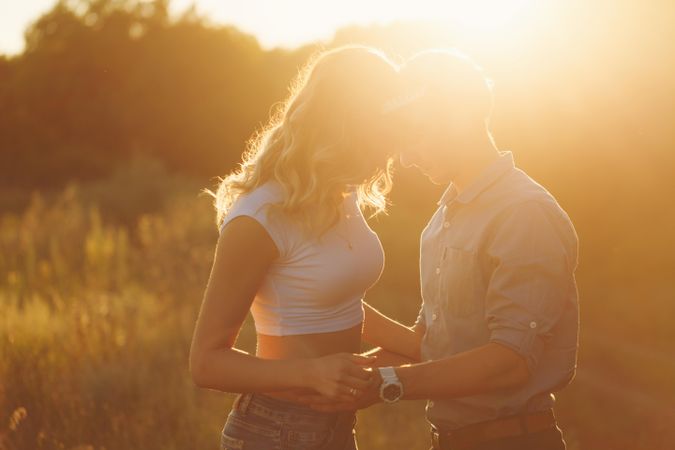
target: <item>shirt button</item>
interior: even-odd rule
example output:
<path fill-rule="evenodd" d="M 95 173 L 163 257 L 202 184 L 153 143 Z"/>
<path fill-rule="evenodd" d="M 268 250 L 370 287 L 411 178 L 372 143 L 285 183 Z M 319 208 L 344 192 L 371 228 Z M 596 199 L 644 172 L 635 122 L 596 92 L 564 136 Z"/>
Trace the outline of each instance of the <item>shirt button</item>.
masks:
<path fill-rule="evenodd" d="M 436 274 L 440 274 L 441 272 L 441 271 L 440 267 L 437 267 L 435 271 Z"/>
<path fill-rule="evenodd" d="M 529 325 L 531 329 L 533 329 L 537 327 L 537 323 L 535 321 L 531 321 Z"/>
<path fill-rule="evenodd" d="M 450 226 L 450 222 L 446 221 L 445 223 L 444 221 L 443 227 L 445 228 L 449 228 Z"/>
<path fill-rule="evenodd" d="M 438 316 L 436 315 L 438 314 L 434 313 L 432 315 L 432 320 L 436 320 Z"/>
<path fill-rule="evenodd" d="M 434 407 L 434 403 L 433 401 L 429 401 L 429 407 L 432 408 Z"/>

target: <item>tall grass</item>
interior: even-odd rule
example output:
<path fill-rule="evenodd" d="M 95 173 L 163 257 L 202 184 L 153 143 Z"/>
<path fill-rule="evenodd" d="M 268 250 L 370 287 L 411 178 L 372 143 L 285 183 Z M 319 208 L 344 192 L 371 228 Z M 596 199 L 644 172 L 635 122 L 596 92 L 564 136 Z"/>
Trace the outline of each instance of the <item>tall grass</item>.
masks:
<path fill-rule="evenodd" d="M 188 372 L 188 347 L 210 268 L 217 234 L 209 198 L 197 196 L 194 188 L 177 190 L 149 209 L 132 214 L 114 215 L 108 201 L 92 201 L 91 186 L 84 190 L 73 184 L 57 195 L 34 194 L 26 209 L 0 216 L 0 450 L 67 449 L 89 450 L 216 449 L 223 424 L 233 398 L 231 394 L 199 389 L 192 384 Z M 560 395 L 558 412 L 571 450 L 654 450 L 671 448 L 673 411 L 670 402 L 674 389 L 672 383 L 673 365 L 662 352 L 645 353 L 614 336 L 598 337 L 582 348 L 578 380 Z M 416 241 L 411 216 L 403 207 L 393 210 L 389 220 L 410 225 L 405 238 L 382 223 L 373 224 L 382 237 L 388 260 L 384 278 L 368 297 L 373 304 L 397 318 L 408 321 L 417 309 L 418 301 L 402 283 L 400 273 L 410 271 L 409 278 L 414 279 Z M 428 430 L 423 417 L 423 402 L 404 402 L 396 406 L 379 405 L 359 413 L 359 448 L 428 450 Z M 237 345 L 252 352 L 254 348 L 255 332 L 248 317 Z M 135 200 L 122 195 L 115 200 L 120 204 Z M 592 336 L 592 324 L 584 328 L 584 336 Z"/>
<path fill-rule="evenodd" d="M 201 404 L 208 400 L 191 386 L 187 372 L 187 351 L 192 325 L 210 260 L 210 216 L 207 204 L 194 202 L 189 214 L 182 213 L 180 198 L 168 214 L 143 214 L 133 228 L 104 224 L 97 206 L 85 207 L 73 185 L 49 205 L 37 194 L 24 214 L 3 216 L 0 228 L 0 273 L 5 275 L 0 281 L 0 373 L 3 391 L 0 400 L 1 448 L 95 448 L 189 448 L 210 434 L 203 428 L 213 424 L 209 409 Z M 198 448 L 209 448 L 205 441 Z"/>
<path fill-rule="evenodd" d="M 72 185 L 49 203 L 37 193 L 23 214 L 5 214 L 0 221 L 0 355 L 0 449 L 215 449 L 233 395 L 197 389 L 191 382 L 187 366 L 189 342 L 212 260 L 216 233 L 208 199 L 174 197 L 167 208 L 152 214 L 142 214 L 133 226 L 104 224 L 98 206 L 84 203 L 76 185 Z M 391 420 L 410 430 L 409 420 L 424 428 L 419 402 L 413 418 L 391 414 Z M 248 318 L 238 344 L 252 351 L 254 347 L 254 331 Z M 365 427 L 379 429 L 381 413 L 363 420 Z M 385 431 L 367 439 L 374 443 L 388 441 L 390 436 Z M 401 441 L 408 448 L 414 448 L 415 434 Z"/>

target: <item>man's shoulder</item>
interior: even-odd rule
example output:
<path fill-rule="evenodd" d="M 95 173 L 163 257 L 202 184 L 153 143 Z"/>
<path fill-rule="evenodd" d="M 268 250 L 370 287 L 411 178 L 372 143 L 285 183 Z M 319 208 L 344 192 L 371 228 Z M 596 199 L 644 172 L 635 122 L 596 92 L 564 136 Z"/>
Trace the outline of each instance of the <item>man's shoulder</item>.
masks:
<path fill-rule="evenodd" d="M 515 168 L 509 175 L 505 183 L 506 189 L 511 191 L 510 193 L 515 199 L 530 200 L 543 200 L 546 198 L 553 198 L 553 195 L 541 184 L 520 168 Z"/>
<path fill-rule="evenodd" d="M 546 189 L 543 185 L 536 181 L 521 169 L 517 168 L 506 176 L 502 181 L 496 190 L 495 200 L 499 203 L 503 212 L 523 210 L 541 209 L 549 213 L 563 213 L 566 217 L 567 215 L 552 193 Z"/>
<path fill-rule="evenodd" d="M 500 181 L 499 185 L 492 190 L 493 194 L 490 200 L 493 212 L 491 221 L 499 228 L 500 224 L 520 222 L 523 226 L 530 222 L 536 223 L 540 226 L 553 227 L 559 233 L 566 235 L 566 239 L 572 243 L 577 240 L 576 231 L 568 214 L 551 192 L 520 169 L 515 169 Z"/>
<path fill-rule="evenodd" d="M 502 201 L 498 212 L 494 217 L 496 228 L 506 226 L 511 227 L 516 226 L 523 229 L 536 229 L 539 234 L 545 234 L 548 229 L 551 236 L 556 235 L 570 251 L 576 251 L 578 244 L 578 238 L 575 228 L 569 215 L 552 194 L 543 186 L 531 178 L 523 171 L 518 169 L 513 175 L 513 179 L 506 183 L 509 187 L 504 189 Z"/>

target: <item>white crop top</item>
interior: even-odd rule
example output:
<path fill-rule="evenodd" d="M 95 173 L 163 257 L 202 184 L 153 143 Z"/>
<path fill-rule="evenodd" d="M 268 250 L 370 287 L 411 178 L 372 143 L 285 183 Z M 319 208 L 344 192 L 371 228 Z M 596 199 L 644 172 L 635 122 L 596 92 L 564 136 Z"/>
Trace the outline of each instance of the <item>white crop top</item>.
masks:
<path fill-rule="evenodd" d="M 308 237 L 302 230 L 301 225 L 281 213 L 268 216 L 266 206 L 281 201 L 283 197 L 282 187 L 275 181 L 269 181 L 250 192 L 240 195 L 227 213 L 220 226 L 220 233 L 229 221 L 239 216 L 250 216 L 263 226 L 277 247 L 279 256 L 271 265 L 252 303 L 251 310 L 257 332 L 268 335 L 285 335 L 330 332 L 346 329 L 361 323 L 365 317 L 362 302 L 365 291 L 379 279 L 384 265 L 384 253 L 378 237 L 367 224 L 358 206 L 356 193 L 352 192 L 345 199 L 340 220 L 320 238 Z"/>

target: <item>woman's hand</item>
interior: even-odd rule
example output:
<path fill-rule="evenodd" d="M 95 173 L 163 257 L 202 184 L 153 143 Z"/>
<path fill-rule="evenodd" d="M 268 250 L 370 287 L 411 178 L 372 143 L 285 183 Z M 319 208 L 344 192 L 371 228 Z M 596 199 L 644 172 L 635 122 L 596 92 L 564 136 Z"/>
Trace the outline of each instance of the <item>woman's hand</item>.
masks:
<path fill-rule="evenodd" d="M 375 363 L 376 357 L 347 353 L 340 353 L 307 360 L 308 366 L 306 377 L 306 385 L 325 398 L 342 401 L 351 401 L 363 391 L 367 389 L 374 372 L 366 367 Z"/>

